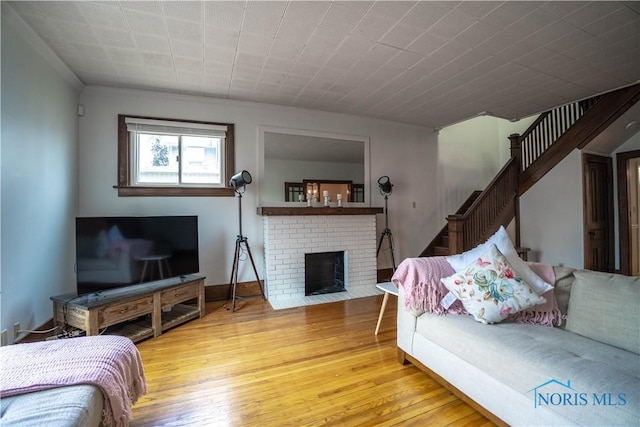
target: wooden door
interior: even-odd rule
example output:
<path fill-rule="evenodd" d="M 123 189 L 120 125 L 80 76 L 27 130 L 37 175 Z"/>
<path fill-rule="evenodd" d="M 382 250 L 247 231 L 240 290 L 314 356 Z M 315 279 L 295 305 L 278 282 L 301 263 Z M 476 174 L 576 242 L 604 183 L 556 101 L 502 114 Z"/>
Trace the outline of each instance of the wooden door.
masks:
<path fill-rule="evenodd" d="M 627 275 L 640 275 L 640 175 L 640 149 L 616 154 L 618 193 L 619 255 L 619 273 Z"/>
<path fill-rule="evenodd" d="M 591 270 L 612 272 L 614 267 L 613 234 L 613 175 L 612 158 L 590 154 L 583 154 L 584 214 L 584 267 Z"/>

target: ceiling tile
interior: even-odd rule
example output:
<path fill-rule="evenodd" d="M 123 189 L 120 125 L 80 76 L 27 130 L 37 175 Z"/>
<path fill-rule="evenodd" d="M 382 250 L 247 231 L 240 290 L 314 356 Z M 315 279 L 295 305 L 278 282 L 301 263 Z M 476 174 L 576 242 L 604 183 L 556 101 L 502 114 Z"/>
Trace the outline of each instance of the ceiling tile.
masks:
<path fill-rule="evenodd" d="M 380 42 L 392 46 L 404 49 L 417 38 L 424 33 L 423 29 L 405 24 L 400 23 L 396 25 L 380 39 Z"/>
<path fill-rule="evenodd" d="M 163 1 L 162 4 L 165 16 L 189 21 L 193 23 L 202 23 L 203 19 L 203 6 L 204 2 L 198 1 Z"/>
<path fill-rule="evenodd" d="M 368 11 L 369 14 L 377 15 L 381 17 L 385 17 L 396 21 L 400 19 L 418 3 L 417 1 L 376 1 Z"/>
<path fill-rule="evenodd" d="M 427 126 L 453 123 L 485 110 L 508 116 L 553 107 L 555 103 L 634 83 L 640 79 L 640 8 L 633 2 L 512 2 L 406 1 L 401 2 L 325 1 L 153 1 L 138 2 L 126 1 L 102 2 L 4 2 L 19 15 L 85 83 L 203 95 L 355 113 Z"/>
<path fill-rule="evenodd" d="M 279 16 L 265 15 L 256 10 L 249 10 L 245 12 L 241 28 L 244 33 L 259 36 L 270 39 L 275 37 L 281 22 L 281 17 Z"/>
<path fill-rule="evenodd" d="M 141 54 L 137 50 L 133 49 L 128 49 L 113 47 L 104 49 L 108 56 L 111 61 L 116 62 L 134 64 L 143 64 L 144 62 Z"/>
<path fill-rule="evenodd" d="M 168 38 L 149 35 L 143 34 L 133 34 L 133 37 L 138 48 L 142 51 L 157 53 L 171 53 L 171 49 L 170 47 Z"/>
<path fill-rule="evenodd" d="M 121 31 L 117 30 L 113 30 L 101 27 L 95 27 L 93 31 L 96 37 L 100 44 L 104 46 L 121 47 L 131 47 L 135 46 L 134 40 L 129 32 Z"/>
<path fill-rule="evenodd" d="M 196 60 L 189 58 L 185 58 L 174 56 L 175 69 L 179 72 L 185 72 L 202 73 L 204 68 L 204 64 L 202 61 Z"/>
<path fill-rule="evenodd" d="M 168 32 L 170 37 L 176 39 L 200 44 L 204 43 L 203 26 L 199 25 L 194 25 L 192 22 L 180 20 L 172 18 L 166 18 Z"/>
<path fill-rule="evenodd" d="M 437 2 L 425 1 L 420 1 L 401 19 L 400 23 L 422 29 L 422 30 L 426 30 L 437 22 L 449 12 L 448 8 L 438 5 Z"/>
<path fill-rule="evenodd" d="M 331 3 L 326 1 L 293 1 L 288 2 L 286 10 L 283 17 L 285 21 L 305 23 L 309 27 L 315 27 L 319 24 L 331 5 Z"/>
<path fill-rule="evenodd" d="M 141 1 L 121 1 L 120 5 L 123 9 L 130 10 L 134 10 L 159 15 L 163 15 L 163 11 L 162 2 L 156 1 L 148 1 L 145 0 Z"/>
<path fill-rule="evenodd" d="M 135 33 L 167 37 L 167 27 L 164 19 L 162 15 L 151 14 L 133 10 L 125 10 L 124 13 L 130 30 Z"/>
<path fill-rule="evenodd" d="M 455 37 L 467 29 L 475 23 L 475 19 L 472 17 L 463 13 L 458 12 L 454 10 L 450 12 L 428 29 L 430 33 L 443 38 L 450 39 Z"/>
<path fill-rule="evenodd" d="M 318 25 L 318 28 L 345 35 L 351 32 L 366 13 L 366 9 L 361 9 L 346 7 L 344 7 L 345 2 L 333 2 L 324 16 L 322 20 Z"/>
<path fill-rule="evenodd" d="M 209 27 L 234 30 L 239 31 L 242 24 L 244 13 L 244 3 L 231 1 L 205 1 L 204 6 L 205 10 L 204 15 L 204 20 L 205 26 Z"/>
<path fill-rule="evenodd" d="M 374 41 L 377 41 L 391 29 L 396 22 L 395 20 L 389 18 L 367 13 L 353 30 L 352 34 L 356 34 Z"/>
<path fill-rule="evenodd" d="M 596 21 L 622 7 L 624 7 L 618 2 L 599 1 L 597 2 L 590 2 L 583 7 L 563 17 L 564 20 L 578 27 L 582 28 Z"/>
<path fill-rule="evenodd" d="M 50 1 L 52 2 L 43 1 L 37 3 L 42 12 L 43 16 L 53 19 L 61 21 L 77 23 L 87 23 L 79 8 L 79 4 L 76 2 Z"/>
<path fill-rule="evenodd" d="M 501 1 L 462 1 L 455 7 L 455 11 L 463 13 L 472 16 L 476 18 L 481 18 L 497 8 L 504 2 Z"/>
<path fill-rule="evenodd" d="M 498 8 L 481 18 L 481 21 L 500 29 L 506 28 L 511 25 L 522 17 L 534 10 L 536 6 L 535 2 L 508 1 L 501 4 Z"/>
<path fill-rule="evenodd" d="M 142 52 L 142 56 L 145 64 L 153 67 L 164 68 L 168 68 L 173 69 L 173 60 L 170 55 L 166 55 L 146 52 Z"/>
<path fill-rule="evenodd" d="M 174 55 L 187 58 L 200 60 L 201 62 L 204 61 L 204 46 L 201 44 L 197 44 L 185 42 L 177 40 L 173 40 L 171 43 L 171 50 Z"/>
<path fill-rule="evenodd" d="M 478 21 L 456 36 L 454 40 L 471 48 L 476 46 L 491 37 L 498 33 L 499 30 L 492 26 L 479 21 Z"/>

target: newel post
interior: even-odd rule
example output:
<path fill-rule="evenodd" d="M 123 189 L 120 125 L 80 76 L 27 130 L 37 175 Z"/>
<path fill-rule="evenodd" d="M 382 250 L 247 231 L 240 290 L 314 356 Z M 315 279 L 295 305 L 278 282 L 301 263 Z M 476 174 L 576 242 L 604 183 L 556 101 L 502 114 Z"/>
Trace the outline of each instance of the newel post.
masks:
<path fill-rule="evenodd" d="M 516 157 L 518 160 L 518 164 L 521 168 L 522 152 L 522 143 L 520 134 L 514 133 L 509 136 L 510 144 L 510 149 L 511 157 Z"/>
<path fill-rule="evenodd" d="M 517 175 L 516 184 L 516 189 L 514 197 L 515 228 L 516 232 L 516 246 L 521 246 L 520 229 L 520 213 L 519 204 L 520 184 L 520 180 L 522 172 L 522 140 L 520 134 L 515 133 L 509 136 L 511 155 L 516 164 Z"/>
<path fill-rule="evenodd" d="M 448 224 L 449 246 L 449 254 L 451 255 L 458 254 L 464 252 L 464 218 L 462 215 L 454 214 L 447 217 Z"/>

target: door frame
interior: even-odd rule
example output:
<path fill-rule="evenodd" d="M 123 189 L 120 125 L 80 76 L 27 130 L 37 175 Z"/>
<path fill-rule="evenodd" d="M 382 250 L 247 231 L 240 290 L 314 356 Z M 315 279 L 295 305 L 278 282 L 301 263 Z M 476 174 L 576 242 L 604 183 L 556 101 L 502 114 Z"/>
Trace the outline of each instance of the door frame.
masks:
<path fill-rule="evenodd" d="M 605 156 L 598 154 L 583 152 L 582 157 L 583 193 L 583 264 L 587 268 L 588 247 L 589 233 L 587 229 L 588 217 L 589 213 L 588 208 L 593 202 L 589 188 L 588 164 L 591 159 L 602 159 L 607 166 L 607 184 L 608 199 L 605 207 L 608 211 L 607 231 L 608 237 L 608 245 L 610 249 L 609 259 L 604 271 L 613 272 L 615 265 L 614 236 L 613 185 L 613 161 L 611 157 Z"/>
<path fill-rule="evenodd" d="M 640 150 L 635 150 L 616 154 L 617 183 L 618 213 L 619 258 L 619 274 L 629 275 L 631 271 L 630 226 L 628 216 L 629 205 L 628 194 L 629 177 L 628 170 L 629 160 L 640 157 Z"/>

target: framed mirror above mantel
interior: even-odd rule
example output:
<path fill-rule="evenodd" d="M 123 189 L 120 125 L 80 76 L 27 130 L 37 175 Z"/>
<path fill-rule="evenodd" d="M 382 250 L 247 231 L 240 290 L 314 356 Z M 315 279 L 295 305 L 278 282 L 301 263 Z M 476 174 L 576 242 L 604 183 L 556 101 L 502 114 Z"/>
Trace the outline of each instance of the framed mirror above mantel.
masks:
<path fill-rule="evenodd" d="M 323 200 L 323 195 L 327 192 L 331 201 L 336 202 L 339 198 L 345 202 L 354 203 L 365 203 L 364 192 L 364 184 L 356 184 L 352 181 L 332 180 L 310 179 L 303 179 L 302 182 L 284 182 L 285 198 L 285 202 L 304 202 L 314 197 L 319 201 Z"/>
<path fill-rule="evenodd" d="M 322 202 L 324 193 L 328 192 L 332 204 L 336 203 L 339 194 L 345 206 L 362 207 L 370 206 L 369 137 L 326 132 L 264 126 L 259 126 L 258 170 L 256 182 L 259 196 L 258 206 L 301 206 L 306 205 L 307 198 L 316 194 L 318 202 Z"/>

